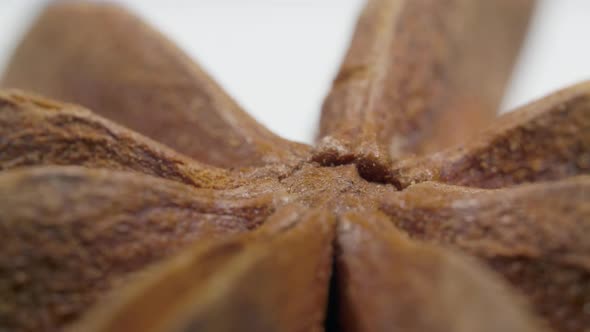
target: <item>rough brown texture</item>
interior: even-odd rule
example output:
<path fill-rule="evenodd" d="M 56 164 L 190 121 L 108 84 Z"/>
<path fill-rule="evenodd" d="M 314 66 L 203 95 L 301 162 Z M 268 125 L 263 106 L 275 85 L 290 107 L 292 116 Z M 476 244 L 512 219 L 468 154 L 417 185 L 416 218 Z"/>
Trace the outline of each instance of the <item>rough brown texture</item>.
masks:
<path fill-rule="evenodd" d="M 523 300 L 511 295 L 507 288 L 476 263 L 444 248 L 413 243 L 391 225 L 386 217 L 377 213 L 350 213 L 343 216 L 338 229 L 338 248 L 337 265 L 340 302 L 341 331 L 454 331 L 458 332 L 485 331 L 539 331 L 532 317 L 526 312 L 514 309 Z M 461 312 L 456 311 L 458 302 L 462 305 Z"/>
<path fill-rule="evenodd" d="M 123 9 L 109 4 L 62 2 L 48 6 L 18 47 L 1 84 L 84 105 L 65 104 L 18 90 L 0 91 L 0 309 L 0 331 L 407 331 L 411 332 L 534 331 L 581 332 L 590 327 L 590 83 L 575 85 L 499 118 L 489 129 L 481 130 L 493 117 L 532 9 L 533 1 L 401 0 L 371 0 L 362 14 L 350 49 L 323 108 L 319 142 L 314 148 L 280 139 L 251 119 L 199 68 L 163 37 Z"/>
<path fill-rule="evenodd" d="M 473 187 L 496 188 L 511 186 L 522 183 L 546 180 L 554 180 L 578 174 L 590 173 L 590 118 L 587 113 L 590 106 L 590 83 L 582 83 L 559 92 L 503 116 L 491 127 L 465 145 L 456 148 L 452 148 L 421 158 L 410 158 L 396 162 L 390 177 L 395 179 L 401 188 L 422 181 L 431 180 Z"/>
<path fill-rule="evenodd" d="M 327 294 L 326 285 L 330 276 L 332 246 L 331 241 L 334 231 L 334 217 L 321 210 L 313 210 L 306 213 L 302 206 L 287 206 L 272 216 L 255 232 L 203 245 L 199 244 L 159 268 L 148 277 L 118 294 L 117 298 L 93 313 L 78 326 L 73 326 L 72 331 L 233 331 L 237 330 L 254 331 L 321 331 Z"/>
<path fill-rule="evenodd" d="M 0 197 L 2 201 L 2 215 L 0 219 L 0 236 L 4 239 L 0 244 L 0 275 L 0 290 L 2 294 L 1 321 L 5 327 L 21 326 L 28 330 L 45 330 L 46 326 L 61 325 L 92 303 L 96 296 L 127 274 L 180 249 L 187 244 L 253 229 L 271 213 L 273 208 L 273 197 L 267 194 L 242 197 L 238 194 L 192 188 L 172 182 L 136 174 L 97 169 L 89 170 L 77 167 L 43 167 L 4 172 L 0 178 Z M 30 321 L 31 315 L 39 318 Z"/>
<path fill-rule="evenodd" d="M 590 325 L 590 316 L 586 310 L 578 310 L 590 302 L 590 258 L 587 254 L 590 250 L 590 218 L 590 176 L 585 175 L 551 183 L 545 182 L 523 185 L 517 188 L 493 190 L 471 189 L 428 182 L 424 182 L 410 187 L 406 190 L 386 196 L 383 200 L 383 209 L 400 229 L 404 230 L 413 238 L 457 247 L 489 262 L 491 266 L 524 292 L 545 317 L 549 317 L 555 324 L 565 327 L 569 331 L 582 331 Z"/>
<path fill-rule="evenodd" d="M 197 163 L 161 145 L 77 106 L 57 103 L 40 97 L 9 90 L 0 92 L 0 147 L 2 151 L 0 158 L 0 171 L 18 167 L 37 165 L 81 165 L 94 168 L 105 168 L 138 172 L 185 183 L 200 187 L 229 187 L 235 182 L 230 178 L 227 171 Z"/>
<path fill-rule="evenodd" d="M 215 165 L 229 167 L 292 162 L 306 153 L 306 146 L 286 141 L 274 135 L 250 117 L 201 69 L 166 39 L 138 19 L 117 6 L 90 6 L 85 3 L 66 3 L 48 6 L 16 51 L 4 78 L 5 84 L 15 88 L 24 88 L 70 102 L 80 103 L 95 110 L 99 110 L 102 115 L 163 143 L 192 158 Z"/>
<path fill-rule="evenodd" d="M 369 2 L 361 16 L 349 51 L 324 105 L 320 128 L 320 142 L 315 158 L 325 164 L 336 163 L 351 157 L 369 159 L 381 168 L 392 158 L 397 159 L 411 153 L 423 154 L 459 143 L 488 123 L 494 116 L 525 28 L 528 14 L 533 2 L 526 0 L 509 1 L 431 0 L 409 1 L 374 0 Z"/>

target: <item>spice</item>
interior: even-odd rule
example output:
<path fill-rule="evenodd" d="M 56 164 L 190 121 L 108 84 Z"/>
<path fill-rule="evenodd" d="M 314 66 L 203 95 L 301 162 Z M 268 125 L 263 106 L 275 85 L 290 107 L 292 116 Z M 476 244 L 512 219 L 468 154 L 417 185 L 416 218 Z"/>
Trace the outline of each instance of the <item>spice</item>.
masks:
<path fill-rule="evenodd" d="M 21 331 L 386 331 L 583 331 L 590 324 L 590 235 L 590 83 L 576 85 L 493 120 L 534 3 L 528 0 L 468 1 L 399 1 L 371 0 L 361 16 L 351 46 L 323 108 L 317 145 L 311 147 L 279 138 L 254 121 L 201 70 L 167 40 L 121 7 L 106 4 L 61 2 L 49 5 L 15 52 L 1 86 L 29 91 L 3 90 L 0 97 L 0 330 Z M 68 102 L 53 101 L 38 94 Z"/>

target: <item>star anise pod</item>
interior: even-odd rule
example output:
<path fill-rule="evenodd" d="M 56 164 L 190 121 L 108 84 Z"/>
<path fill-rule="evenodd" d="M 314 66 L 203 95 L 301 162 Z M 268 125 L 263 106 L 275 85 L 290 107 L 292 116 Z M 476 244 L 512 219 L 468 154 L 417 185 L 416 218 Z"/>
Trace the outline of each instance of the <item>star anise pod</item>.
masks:
<path fill-rule="evenodd" d="M 106 4 L 61 2 L 48 6 L 15 52 L 2 84 L 90 107 L 93 111 L 15 90 L 4 90 L 0 95 L 0 331 L 412 331 L 588 331 L 590 327 L 590 145 L 590 84 L 575 85 L 492 121 L 534 3 L 528 0 L 371 0 L 361 16 L 351 46 L 323 108 L 317 146 L 311 147 L 280 139 L 253 120 L 200 69 L 168 41 L 122 8 Z"/>

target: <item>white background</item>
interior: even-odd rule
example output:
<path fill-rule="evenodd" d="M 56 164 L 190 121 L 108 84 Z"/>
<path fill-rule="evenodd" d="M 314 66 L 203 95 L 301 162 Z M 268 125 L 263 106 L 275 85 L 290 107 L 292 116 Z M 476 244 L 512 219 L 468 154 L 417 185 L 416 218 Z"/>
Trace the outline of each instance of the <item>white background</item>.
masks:
<path fill-rule="evenodd" d="M 254 117 L 280 135 L 298 141 L 311 142 L 314 137 L 320 106 L 347 46 L 357 16 L 363 4 L 363 0 L 274 0 L 209 0 L 183 1 L 129 0 L 124 2 L 175 41 L 192 56 Z M 502 107 L 507 110 L 569 84 L 590 79 L 590 0 L 540 0 L 526 43 Z M 0 69 L 4 65 L 12 49 L 44 1 L 24 0 L 0 0 Z"/>

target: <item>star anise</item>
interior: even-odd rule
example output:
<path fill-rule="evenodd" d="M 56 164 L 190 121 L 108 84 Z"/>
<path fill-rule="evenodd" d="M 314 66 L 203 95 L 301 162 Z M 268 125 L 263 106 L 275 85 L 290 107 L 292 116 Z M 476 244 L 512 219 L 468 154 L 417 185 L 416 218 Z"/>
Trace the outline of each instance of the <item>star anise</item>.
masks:
<path fill-rule="evenodd" d="M 489 129 L 483 128 L 492 120 L 524 32 L 533 1 L 525 0 L 411 0 L 372 0 L 363 12 L 346 58 L 323 108 L 318 143 L 314 148 L 280 139 L 253 120 L 179 49 L 125 10 L 109 4 L 61 2 L 48 6 L 17 49 L 5 75 L 2 86 L 23 89 L 90 107 L 94 112 L 12 89 L 0 93 L 0 331 L 385 331 L 586 331 L 590 330 L 590 152 L 590 84 L 575 85 L 497 119 Z"/>

